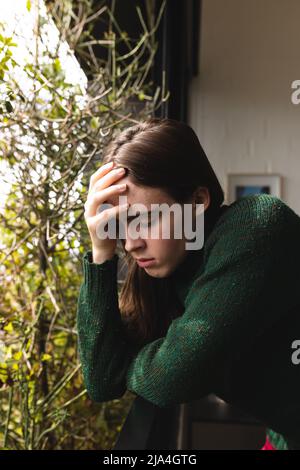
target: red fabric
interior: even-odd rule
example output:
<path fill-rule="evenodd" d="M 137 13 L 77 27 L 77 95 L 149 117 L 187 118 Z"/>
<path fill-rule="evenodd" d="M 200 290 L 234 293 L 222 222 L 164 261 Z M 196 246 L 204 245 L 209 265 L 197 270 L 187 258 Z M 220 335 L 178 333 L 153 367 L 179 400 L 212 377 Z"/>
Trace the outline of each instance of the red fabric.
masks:
<path fill-rule="evenodd" d="M 264 446 L 260 449 L 263 450 L 276 450 L 275 446 L 274 448 L 273 446 L 270 442 L 267 436 L 266 435 L 266 440 Z"/>

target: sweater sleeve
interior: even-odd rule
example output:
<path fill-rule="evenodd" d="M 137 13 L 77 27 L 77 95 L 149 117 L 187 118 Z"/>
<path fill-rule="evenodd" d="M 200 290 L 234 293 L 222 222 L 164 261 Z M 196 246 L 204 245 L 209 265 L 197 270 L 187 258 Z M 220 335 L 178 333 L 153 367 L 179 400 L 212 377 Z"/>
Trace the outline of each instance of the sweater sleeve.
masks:
<path fill-rule="evenodd" d="M 118 255 L 116 254 L 110 259 L 100 264 L 94 263 L 91 249 L 83 255 L 83 281 L 80 287 L 77 308 L 78 351 L 81 364 L 84 382 L 89 396 L 92 400 L 101 402 L 115 399 L 120 397 L 126 392 L 126 384 L 124 372 L 129 364 L 137 347 L 129 340 L 125 332 L 125 326 L 121 318 L 118 303 L 117 275 Z"/>
<path fill-rule="evenodd" d="M 116 392 L 130 391 L 161 407 L 166 407 L 200 398 L 213 391 L 219 373 L 228 355 L 239 353 L 250 344 L 254 337 L 261 332 L 271 319 L 275 321 L 282 307 L 282 290 L 285 286 L 277 271 L 284 269 L 284 255 L 282 251 L 282 220 L 280 199 L 263 198 L 248 198 L 237 206 L 235 211 L 227 215 L 210 236 L 205 245 L 203 268 L 192 284 L 185 299 L 183 315 L 172 321 L 165 336 L 145 345 L 135 355 L 123 339 L 119 322 L 115 291 L 110 290 L 108 279 L 112 277 L 113 263 L 107 262 L 106 269 L 101 272 L 98 282 L 108 288 L 105 302 L 98 294 L 94 302 L 85 308 L 90 324 L 86 325 L 84 342 L 82 324 L 85 318 L 81 318 L 81 345 L 90 348 L 92 352 L 83 351 L 82 357 L 85 363 L 85 376 L 90 387 L 90 393 L 96 401 L 102 401 Z M 89 302 L 85 285 L 81 302 Z M 91 319 L 98 319 L 94 325 Z M 92 285 L 96 288 L 96 279 Z"/>

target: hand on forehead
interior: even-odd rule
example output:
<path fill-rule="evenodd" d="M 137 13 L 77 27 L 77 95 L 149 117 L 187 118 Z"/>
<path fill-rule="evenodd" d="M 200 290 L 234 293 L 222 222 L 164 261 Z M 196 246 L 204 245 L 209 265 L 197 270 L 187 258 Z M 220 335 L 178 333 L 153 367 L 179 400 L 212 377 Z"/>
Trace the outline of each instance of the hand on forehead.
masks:
<path fill-rule="evenodd" d="M 118 186 L 122 184 L 127 184 L 126 190 L 122 192 L 122 194 L 121 195 L 117 194 L 112 195 L 104 202 L 114 206 L 118 205 L 120 196 L 122 196 L 124 201 L 124 196 L 128 197 L 127 198 L 127 201 L 124 202 L 130 202 L 128 198 L 129 192 L 133 192 L 131 191 L 130 190 L 130 184 L 128 181 L 128 176 L 127 178 L 126 176 L 117 180 L 114 184 Z"/>

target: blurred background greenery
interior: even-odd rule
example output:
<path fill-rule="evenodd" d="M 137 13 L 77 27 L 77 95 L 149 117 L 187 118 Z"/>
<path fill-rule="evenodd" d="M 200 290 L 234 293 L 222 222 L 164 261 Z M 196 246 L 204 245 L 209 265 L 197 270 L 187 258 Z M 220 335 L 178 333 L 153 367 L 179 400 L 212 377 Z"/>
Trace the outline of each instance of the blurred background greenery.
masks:
<path fill-rule="evenodd" d="M 76 313 L 78 295 L 82 277 L 81 255 L 90 247 L 89 235 L 83 219 L 84 205 L 90 176 L 101 165 L 103 149 L 111 138 L 123 128 L 153 114 L 160 104 L 169 98 L 162 79 L 161 87 L 154 84 L 151 73 L 157 46 L 155 36 L 164 8 L 164 1 L 158 9 L 155 0 L 127 2 L 128 14 L 135 17 L 140 26 L 139 37 L 131 37 L 117 12 L 118 1 L 68 0 L 12 0 L 0 12 L 0 215 L 1 219 L 0 248 L 0 449 L 112 449 L 134 398 L 128 390 L 121 399 L 95 404 L 87 396 L 81 371 L 77 348 Z"/>

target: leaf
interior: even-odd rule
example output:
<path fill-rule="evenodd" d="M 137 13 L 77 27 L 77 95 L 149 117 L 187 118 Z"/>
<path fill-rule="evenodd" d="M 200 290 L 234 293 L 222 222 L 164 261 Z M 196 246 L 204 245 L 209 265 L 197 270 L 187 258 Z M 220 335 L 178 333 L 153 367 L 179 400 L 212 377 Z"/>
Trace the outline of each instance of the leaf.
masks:
<path fill-rule="evenodd" d="M 61 332 L 59 332 L 53 340 L 53 342 L 55 345 L 56 346 L 65 346 L 65 345 L 67 341 L 68 336 L 65 331 L 64 333 L 63 331 Z"/>
<path fill-rule="evenodd" d="M 99 111 L 101 112 L 105 112 L 108 111 L 109 108 L 105 105 L 103 104 L 102 103 L 99 107 Z"/>
<path fill-rule="evenodd" d="M 7 111 L 8 113 L 9 111 L 9 113 L 13 111 L 13 107 L 10 101 L 5 101 L 5 107 Z"/>
<path fill-rule="evenodd" d="M 56 58 L 53 63 L 53 67 L 55 72 L 58 73 L 62 70 L 60 60 L 57 58 Z"/>
<path fill-rule="evenodd" d="M 21 359 L 22 355 L 22 351 L 19 351 L 13 354 L 13 358 L 18 361 L 19 360 Z"/>
<path fill-rule="evenodd" d="M 46 353 L 44 353 L 43 355 L 42 353 L 41 361 L 50 361 L 52 358 L 52 356 Z"/>
<path fill-rule="evenodd" d="M 72 347 L 68 347 L 70 348 L 67 348 L 66 353 L 69 358 L 70 358 L 74 357 L 75 351 L 76 350 Z"/>
<path fill-rule="evenodd" d="M 31 9 L 31 0 L 27 0 L 26 5 L 27 10 L 30 11 Z"/>
<path fill-rule="evenodd" d="M 0 380 L 4 383 L 6 383 L 8 378 L 7 369 L 7 365 L 8 364 L 0 362 Z"/>
<path fill-rule="evenodd" d="M 10 333 L 13 331 L 13 326 L 12 322 L 9 322 L 8 324 L 4 326 L 4 330 L 5 330 Z"/>
<path fill-rule="evenodd" d="M 91 120 L 90 124 L 92 129 L 98 129 L 99 125 L 99 117 L 93 117 Z"/>

